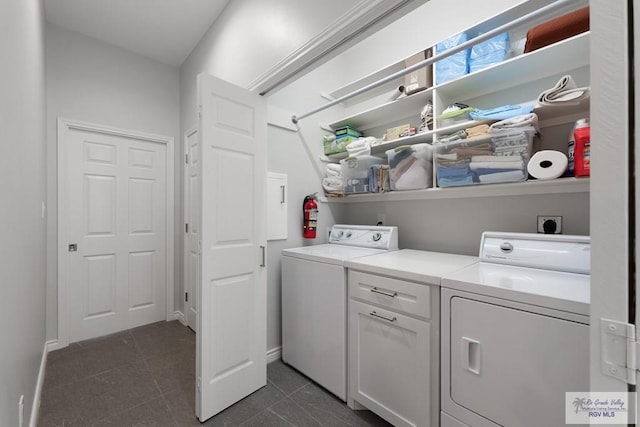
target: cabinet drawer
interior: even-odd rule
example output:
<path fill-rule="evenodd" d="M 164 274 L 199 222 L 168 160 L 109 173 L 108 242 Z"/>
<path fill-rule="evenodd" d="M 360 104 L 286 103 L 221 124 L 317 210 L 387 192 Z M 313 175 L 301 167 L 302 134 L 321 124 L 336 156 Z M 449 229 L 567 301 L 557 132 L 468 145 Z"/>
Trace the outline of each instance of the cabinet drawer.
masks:
<path fill-rule="evenodd" d="M 365 273 L 357 271 L 349 270 L 348 276 L 349 296 L 369 302 L 391 309 L 426 318 L 431 317 L 431 286 L 412 282 Z"/>

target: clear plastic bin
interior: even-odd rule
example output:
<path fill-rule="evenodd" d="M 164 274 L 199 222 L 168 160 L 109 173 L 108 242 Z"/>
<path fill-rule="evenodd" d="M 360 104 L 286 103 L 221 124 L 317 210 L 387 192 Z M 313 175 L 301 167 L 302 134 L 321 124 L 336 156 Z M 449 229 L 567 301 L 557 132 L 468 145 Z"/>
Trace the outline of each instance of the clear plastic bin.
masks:
<path fill-rule="evenodd" d="M 438 187 L 448 187 L 481 184 L 499 183 L 523 181 L 527 179 L 527 164 L 532 148 L 533 137 L 535 133 L 535 129 L 531 127 L 507 129 L 506 130 L 479 137 L 455 141 L 434 146 L 434 153 L 437 181 Z"/>
<path fill-rule="evenodd" d="M 345 194 L 367 193 L 371 191 L 369 183 L 369 172 L 372 165 L 381 164 L 385 163 L 381 158 L 373 156 L 357 156 L 355 157 L 349 157 L 340 161 L 342 168 L 342 174 Z"/>
<path fill-rule="evenodd" d="M 430 144 L 422 143 L 421 144 L 407 145 L 401 146 L 394 149 L 387 150 L 386 153 L 389 165 L 390 184 L 391 190 L 411 190 L 428 188 L 432 186 L 433 174 L 432 148 Z"/>

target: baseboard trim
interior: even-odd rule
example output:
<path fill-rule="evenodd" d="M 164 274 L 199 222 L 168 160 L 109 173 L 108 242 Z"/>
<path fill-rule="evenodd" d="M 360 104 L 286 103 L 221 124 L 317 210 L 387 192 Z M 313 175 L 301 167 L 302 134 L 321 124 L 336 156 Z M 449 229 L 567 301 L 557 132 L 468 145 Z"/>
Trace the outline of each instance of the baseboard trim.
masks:
<path fill-rule="evenodd" d="M 173 312 L 173 319 L 180 321 L 184 326 L 187 326 L 186 318 L 184 314 L 181 311 L 177 310 Z"/>
<path fill-rule="evenodd" d="M 38 423 L 38 419 L 41 399 L 42 392 L 46 373 L 46 366 L 49 349 L 54 343 L 54 341 L 48 341 L 44 343 L 42 356 L 34 394 L 29 423 L 29 427 L 36 427 Z M 55 340 L 55 344 L 57 345 L 57 340 Z"/>
<path fill-rule="evenodd" d="M 48 352 L 54 351 L 65 347 L 63 346 L 62 346 L 58 339 L 54 339 L 54 340 L 47 341 L 45 345 L 46 345 L 47 351 Z"/>
<path fill-rule="evenodd" d="M 267 351 L 266 360 L 267 364 L 281 359 L 282 353 L 282 348 L 283 347 L 279 346 L 274 348 Z"/>

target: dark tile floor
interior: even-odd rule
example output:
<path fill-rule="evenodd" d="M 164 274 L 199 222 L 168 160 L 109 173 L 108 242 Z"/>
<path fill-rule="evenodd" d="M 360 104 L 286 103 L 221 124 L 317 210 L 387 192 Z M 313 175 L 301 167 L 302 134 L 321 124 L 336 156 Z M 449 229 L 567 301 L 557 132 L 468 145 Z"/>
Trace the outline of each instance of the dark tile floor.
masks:
<path fill-rule="evenodd" d="M 177 321 L 157 323 L 108 336 L 72 344 L 68 347 L 49 354 L 40 411 L 39 427 L 102 426 L 166 426 L 177 427 L 202 425 L 194 415 L 195 334 Z M 370 411 L 352 411 L 342 402 L 281 361 L 276 361 L 267 366 L 268 381 L 266 386 L 209 420 L 203 425 L 212 426 L 390 426 Z"/>

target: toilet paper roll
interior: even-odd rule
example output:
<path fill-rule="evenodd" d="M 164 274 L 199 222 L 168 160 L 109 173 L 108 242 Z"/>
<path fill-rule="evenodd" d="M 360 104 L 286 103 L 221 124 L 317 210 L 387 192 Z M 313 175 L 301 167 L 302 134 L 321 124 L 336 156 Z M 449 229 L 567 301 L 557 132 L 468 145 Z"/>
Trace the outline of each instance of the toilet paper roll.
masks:
<path fill-rule="evenodd" d="M 551 150 L 543 150 L 534 154 L 529 161 L 527 167 L 528 173 L 535 178 L 543 180 L 555 179 L 563 175 L 568 165 L 568 160 L 566 155 L 562 152 Z"/>

